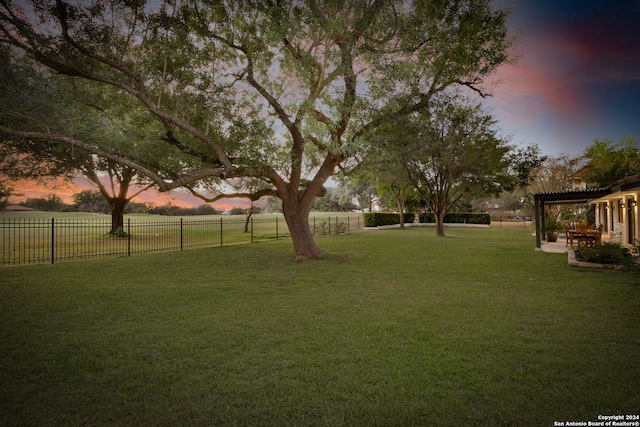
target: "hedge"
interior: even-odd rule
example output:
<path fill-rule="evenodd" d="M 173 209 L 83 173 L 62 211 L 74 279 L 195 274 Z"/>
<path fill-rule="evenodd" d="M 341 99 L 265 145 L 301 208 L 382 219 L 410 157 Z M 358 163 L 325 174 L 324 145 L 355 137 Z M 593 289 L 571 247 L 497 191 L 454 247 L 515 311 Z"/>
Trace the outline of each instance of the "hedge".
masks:
<path fill-rule="evenodd" d="M 447 213 L 444 218 L 444 223 L 454 223 L 477 224 L 489 225 L 491 221 L 490 214 L 486 213 Z M 421 214 L 420 221 L 424 223 L 436 223 L 435 216 L 432 212 L 427 214 Z"/>
<path fill-rule="evenodd" d="M 363 218 L 365 227 L 374 227 L 399 224 L 400 222 L 400 213 L 377 212 L 372 213 L 364 213 Z M 404 213 L 404 223 L 412 223 L 415 218 L 415 213 Z"/>
<path fill-rule="evenodd" d="M 444 223 L 456 223 L 489 225 L 491 221 L 489 213 L 447 213 L 444 218 Z M 373 227 L 400 224 L 400 217 L 399 213 L 395 213 L 383 212 L 379 213 L 364 213 L 364 227 Z M 435 223 L 435 215 L 431 213 L 420 215 L 420 223 Z M 405 213 L 404 216 L 405 223 L 413 223 L 416 214 L 410 213 Z"/>

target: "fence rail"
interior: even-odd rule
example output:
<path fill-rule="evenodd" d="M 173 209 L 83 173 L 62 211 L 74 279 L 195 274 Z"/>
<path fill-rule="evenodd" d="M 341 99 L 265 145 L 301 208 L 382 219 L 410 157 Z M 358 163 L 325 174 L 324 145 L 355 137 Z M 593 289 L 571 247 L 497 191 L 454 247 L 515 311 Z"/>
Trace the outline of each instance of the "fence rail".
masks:
<path fill-rule="evenodd" d="M 12 218 L 0 220 L 0 266 L 43 263 L 53 263 L 68 260 L 114 256 L 131 256 L 137 254 L 166 251 L 178 251 L 192 248 L 222 246 L 288 238 L 289 234 L 284 218 L 250 218 L 249 223 L 243 218 L 204 217 L 200 218 L 125 219 L 125 226 L 114 235 L 108 233 L 111 227 L 111 219 L 72 219 L 60 218 L 42 219 Z M 328 216 L 309 218 L 310 226 L 314 236 L 333 235 L 364 228 L 361 216 Z"/>

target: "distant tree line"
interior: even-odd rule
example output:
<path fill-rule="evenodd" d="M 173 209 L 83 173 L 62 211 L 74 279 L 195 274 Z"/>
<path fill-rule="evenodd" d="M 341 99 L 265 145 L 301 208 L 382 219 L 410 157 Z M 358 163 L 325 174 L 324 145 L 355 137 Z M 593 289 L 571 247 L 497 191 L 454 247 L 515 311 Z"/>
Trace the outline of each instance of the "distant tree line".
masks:
<path fill-rule="evenodd" d="M 159 215 L 172 216 L 183 216 L 206 215 L 215 215 L 223 213 L 218 210 L 207 204 L 204 204 L 197 207 L 193 207 L 189 208 L 172 205 L 171 203 L 167 203 L 166 205 L 162 206 L 152 206 L 146 213 Z"/>
<path fill-rule="evenodd" d="M 110 207 L 108 203 L 101 193 L 97 191 L 86 190 L 73 195 L 74 204 L 69 204 L 64 202 L 61 197 L 53 193 L 45 197 L 33 198 L 29 198 L 17 204 L 19 205 L 41 211 L 52 212 L 88 212 L 102 214 L 110 214 Z M 162 206 L 157 206 L 152 203 L 129 202 L 124 209 L 124 214 L 141 213 L 146 213 L 159 215 L 174 216 L 213 215 L 220 214 L 220 211 L 207 204 L 189 208 L 172 205 L 170 202 Z M 240 214 L 245 213 L 242 208 Z"/>

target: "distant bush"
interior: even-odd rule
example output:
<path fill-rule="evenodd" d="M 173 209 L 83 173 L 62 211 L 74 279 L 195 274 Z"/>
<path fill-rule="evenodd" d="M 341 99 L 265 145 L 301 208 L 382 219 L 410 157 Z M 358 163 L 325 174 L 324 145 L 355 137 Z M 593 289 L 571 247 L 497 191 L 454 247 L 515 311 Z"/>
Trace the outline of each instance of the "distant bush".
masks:
<path fill-rule="evenodd" d="M 490 214 L 486 213 L 470 213 L 467 212 L 463 213 L 447 213 L 444 218 L 444 223 L 456 223 L 489 225 L 491 221 Z M 434 223 L 436 222 L 434 213 L 430 213 L 426 214 L 421 214 L 420 218 L 420 222 L 425 223 Z"/>
<path fill-rule="evenodd" d="M 170 216 L 183 216 L 204 215 L 208 215 L 219 214 L 220 212 L 210 206 L 205 204 L 201 205 L 196 208 L 189 208 L 172 205 L 169 202 L 167 205 L 154 207 L 149 209 L 148 213 L 152 214 Z"/>
<path fill-rule="evenodd" d="M 65 204 L 62 199 L 58 195 L 54 194 L 50 194 L 45 198 L 28 198 L 24 201 L 19 203 L 19 205 L 31 208 L 36 210 L 50 212 L 72 211 L 72 205 Z"/>
<path fill-rule="evenodd" d="M 364 213 L 363 215 L 364 227 L 375 227 L 389 225 L 399 224 L 400 221 L 398 213 L 378 212 L 374 212 L 370 213 Z"/>
<path fill-rule="evenodd" d="M 365 227 L 374 227 L 390 225 L 400 224 L 400 213 L 378 212 L 374 212 L 372 213 L 364 213 L 363 218 Z M 415 218 L 415 213 L 404 213 L 404 223 L 412 223 Z"/>
<path fill-rule="evenodd" d="M 207 204 L 203 204 L 196 207 L 196 215 L 215 215 L 220 213 L 220 212 L 211 206 Z"/>
<path fill-rule="evenodd" d="M 336 222 L 318 221 L 313 226 L 313 235 L 320 235 L 343 234 L 347 232 L 347 223 L 343 221 Z"/>
<path fill-rule="evenodd" d="M 113 233 L 109 233 L 109 236 L 121 238 L 128 237 L 129 235 L 124 229 L 122 226 L 118 227 L 117 228 Z"/>
<path fill-rule="evenodd" d="M 491 221 L 490 213 L 447 213 L 444 218 L 444 223 L 469 224 L 474 224 L 489 225 Z M 399 213 L 366 213 L 363 215 L 365 227 L 373 227 L 398 224 L 400 223 L 400 217 Z M 424 213 L 419 216 L 421 223 L 435 223 L 435 216 L 432 212 L 425 215 Z M 415 219 L 415 213 L 404 213 L 404 223 L 413 223 Z"/>

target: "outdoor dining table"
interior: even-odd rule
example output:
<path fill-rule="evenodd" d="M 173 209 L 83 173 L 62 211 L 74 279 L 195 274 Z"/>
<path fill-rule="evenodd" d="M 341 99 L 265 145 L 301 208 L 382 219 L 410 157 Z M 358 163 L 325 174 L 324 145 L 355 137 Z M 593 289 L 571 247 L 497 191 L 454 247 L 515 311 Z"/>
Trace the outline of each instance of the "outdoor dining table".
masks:
<path fill-rule="evenodd" d="M 587 246 L 591 246 L 596 242 L 597 238 L 597 231 L 595 230 L 582 231 L 572 230 L 568 231 L 569 239 L 569 244 L 573 247 L 573 240 L 576 239 L 578 243 L 578 245 L 583 244 Z"/>

